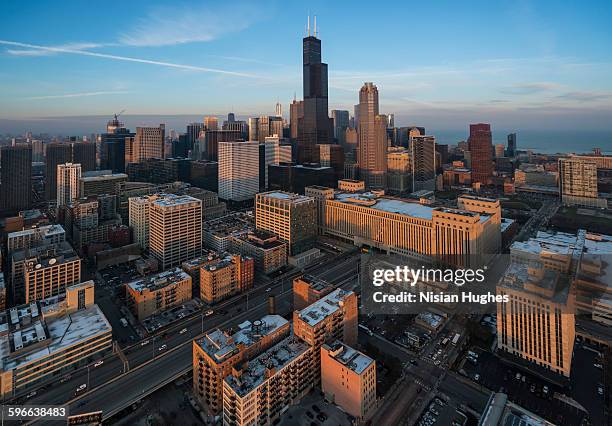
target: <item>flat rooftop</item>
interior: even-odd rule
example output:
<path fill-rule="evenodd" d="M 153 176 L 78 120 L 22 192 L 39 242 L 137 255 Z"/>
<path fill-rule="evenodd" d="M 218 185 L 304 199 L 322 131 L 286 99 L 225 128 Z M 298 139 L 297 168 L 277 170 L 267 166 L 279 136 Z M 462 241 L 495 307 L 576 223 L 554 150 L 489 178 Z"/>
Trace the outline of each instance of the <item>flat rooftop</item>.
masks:
<path fill-rule="evenodd" d="M 0 367 L 5 371 L 16 369 L 34 361 L 38 360 L 104 333 L 110 333 L 112 328 L 105 316 L 97 305 L 93 305 L 87 308 L 68 314 L 55 315 L 43 322 L 40 318 L 32 322 L 30 326 L 20 330 L 22 342 L 30 344 L 34 343 L 32 339 L 46 329 L 48 333 L 43 346 L 37 346 L 28 351 L 25 344 L 23 353 L 12 354 L 9 339 L 16 339 L 12 333 L 0 337 Z M 43 313 L 60 309 L 58 305 L 63 302 L 56 302 L 42 306 Z M 30 339 L 29 342 L 22 339 Z"/>
<path fill-rule="evenodd" d="M 320 291 L 332 287 L 332 285 L 330 282 L 309 274 L 306 274 L 301 277 L 297 278 L 309 284 L 309 287 L 315 290 Z"/>
<path fill-rule="evenodd" d="M 240 324 L 238 331 L 231 335 L 218 329 L 206 334 L 195 342 L 216 362 L 221 363 L 231 356 L 239 351 L 239 344 L 248 347 L 256 343 L 264 337 L 272 334 L 284 327 L 288 325 L 288 321 L 279 315 L 266 315 L 260 320 L 252 321 L 246 321 Z"/>
<path fill-rule="evenodd" d="M 330 352 L 330 356 L 345 367 L 358 374 L 363 373 L 368 367 L 374 363 L 373 359 L 359 351 L 345 344 L 338 340 L 335 341 L 335 342 L 329 345 L 326 344 L 322 346 Z"/>
<path fill-rule="evenodd" d="M 560 232 L 548 231 L 538 231 L 536 236 L 526 241 L 516 241 L 511 246 L 511 250 L 518 250 L 535 254 L 539 254 L 550 253 L 562 255 L 571 255 L 578 242 L 577 236 L 572 234 Z"/>
<path fill-rule="evenodd" d="M 310 349 L 311 347 L 292 336 L 281 341 L 249 362 L 247 368 L 242 371 L 240 377 L 229 376 L 224 379 L 236 393 L 242 397 L 256 388 L 268 378 L 267 371 L 273 371 L 277 373 L 285 367 L 292 361 Z"/>
<path fill-rule="evenodd" d="M 299 194 L 281 191 L 272 191 L 270 192 L 266 192 L 258 194 L 262 197 L 283 200 L 294 203 L 309 202 L 313 200 L 313 198 Z"/>
<path fill-rule="evenodd" d="M 65 233 L 64 229 L 61 225 L 57 224 L 53 224 L 49 225 L 45 225 L 34 228 L 26 229 L 9 233 L 7 237 L 9 239 L 16 238 L 24 236 L 38 233 L 42 235 L 43 237 L 48 236 L 63 234 Z"/>
<path fill-rule="evenodd" d="M 177 268 L 148 276 L 142 279 L 131 282 L 127 284 L 130 288 L 141 293 L 146 290 L 151 291 L 156 291 L 169 285 L 192 278 L 188 274 L 178 267 Z"/>
<path fill-rule="evenodd" d="M 299 311 L 299 318 L 312 326 L 314 326 L 322 321 L 329 316 L 332 315 L 340 309 L 340 304 L 350 295 L 354 293 L 352 291 L 341 289 L 337 289 L 305 308 Z"/>
<path fill-rule="evenodd" d="M 175 206 L 186 205 L 194 203 L 201 205 L 201 200 L 197 198 L 192 197 L 188 195 L 164 194 L 162 196 L 156 199 L 152 202 L 152 206 L 169 207 Z"/>

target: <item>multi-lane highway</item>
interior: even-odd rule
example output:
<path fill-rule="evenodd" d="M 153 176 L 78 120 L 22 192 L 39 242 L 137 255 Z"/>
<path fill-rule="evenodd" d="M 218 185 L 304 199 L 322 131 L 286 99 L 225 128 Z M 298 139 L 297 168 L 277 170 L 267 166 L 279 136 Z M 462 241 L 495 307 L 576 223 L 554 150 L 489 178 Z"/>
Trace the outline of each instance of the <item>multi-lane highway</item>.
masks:
<path fill-rule="evenodd" d="M 245 320 L 253 320 L 264 316 L 268 309 L 268 296 L 272 295 L 276 296 L 276 309 L 278 314 L 288 314 L 292 308 L 292 279 L 295 273 L 267 284 L 262 288 L 255 288 L 246 295 L 240 295 L 217 306 L 213 315 L 207 317 L 202 315 L 186 319 L 156 336 L 147 338 L 123 350 L 122 354 L 113 354 L 105 358 L 104 363 L 97 367 L 90 366 L 72 374 L 69 380 L 57 384 L 46 389 L 27 401 L 28 404 L 64 405 L 68 403 L 70 413 L 75 414 L 103 410 L 105 419 L 114 414 L 191 369 L 192 363 L 192 352 L 191 341 L 205 331 L 219 327 L 223 329 L 235 326 Z M 306 271 L 338 285 L 349 287 L 356 283 L 359 256 L 353 253 L 333 258 L 327 262 L 314 265 Z M 79 394 L 75 390 L 83 384 L 87 384 L 86 390 Z"/>

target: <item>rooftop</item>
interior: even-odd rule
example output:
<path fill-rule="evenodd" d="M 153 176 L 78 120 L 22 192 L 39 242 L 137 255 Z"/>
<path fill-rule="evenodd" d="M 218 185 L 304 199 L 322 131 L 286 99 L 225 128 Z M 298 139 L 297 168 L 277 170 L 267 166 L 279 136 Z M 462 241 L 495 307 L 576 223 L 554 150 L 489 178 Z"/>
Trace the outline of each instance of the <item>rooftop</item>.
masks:
<path fill-rule="evenodd" d="M 159 197 L 152 202 L 152 206 L 167 207 L 183 205 L 186 205 L 194 203 L 201 205 L 201 200 L 187 195 L 163 194 L 163 196 Z"/>
<path fill-rule="evenodd" d="M 272 191 L 270 192 L 266 192 L 258 194 L 260 197 L 267 198 L 271 198 L 275 199 L 284 200 L 294 203 L 309 202 L 313 200 L 313 198 L 299 194 L 281 191 Z"/>
<path fill-rule="evenodd" d="M 284 327 L 288 325 L 288 321 L 278 315 L 266 315 L 261 320 L 257 320 L 252 322 L 246 321 L 239 325 L 239 330 L 231 335 L 218 329 L 214 331 L 207 333 L 203 337 L 196 341 L 199 346 L 216 362 L 220 363 L 239 351 L 239 344 L 248 347 L 256 343 L 264 337 L 272 334 Z"/>
<path fill-rule="evenodd" d="M 347 297 L 353 293 L 352 291 L 341 289 L 337 289 L 309 306 L 299 311 L 299 318 L 312 326 L 314 326 L 322 321 L 328 316 L 332 315 L 340 309 L 341 305 Z"/>
<path fill-rule="evenodd" d="M 148 276 L 142 279 L 131 282 L 127 284 L 130 288 L 141 293 L 146 290 L 151 291 L 156 291 L 169 285 L 183 281 L 191 278 L 188 274 L 178 267 L 177 268 Z"/>
<path fill-rule="evenodd" d="M 231 375 L 224 379 L 239 396 L 244 396 L 266 381 L 273 373 L 277 373 L 301 355 L 310 349 L 308 345 L 291 336 L 283 340 L 252 360 L 249 361 L 247 366 L 241 373 L 239 377 Z"/>
<path fill-rule="evenodd" d="M 55 224 L 45 225 L 34 228 L 26 229 L 9 233 L 7 237 L 8 239 L 17 238 L 23 236 L 35 234 L 41 234 L 42 238 L 48 236 L 57 235 L 65 233 L 64 229 L 61 225 Z"/>
<path fill-rule="evenodd" d="M 306 274 L 298 278 L 310 285 L 308 286 L 314 290 L 320 291 L 332 287 L 332 285 L 330 282 L 309 274 Z"/>
<path fill-rule="evenodd" d="M 374 360 L 361 352 L 345 344 L 338 340 L 329 345 L 325 344 L 324 343 L 323 348 L 329 351 L 329 356 L 347 368 L 358 374 L 363 373 L 370 365 L 374 363 Z"/>
<path fill-rule="evenodd" d="M 511 250 L 523 251 L 534 254 L 540 254 L 550 253 L 569 256 L 578 243 L 578 239 L 575 235 L 567 233 L 550 231 L 538 231 L 537 236 L 525 241 L 516 241 L 511 246 Z"/>
<path fill-rule="evenodd" d="M 104 333 L 110 333 L 112 329 L 107 319 L 97 305 L 71 313 L 61 312 L 63 301 L 54 297 L 47 302 L 41 302 L 40 305 L 32 304 L 16 308 L 16 315 L 29 315 L 32 319 L 28 325 L 13 333 L 9 333 L 0 337 L 0 366 L 2 370 L 6 371 L 18 368 L 26 364 L 66 349 L 80 342 Z M 21 343 L 22 347 L 18 352 L 14 353 L 15 342 Z M 40 317 L 39 306 L 43 313 L 43 318 Z M 29 351 L 28 346 L 32 347 Z"/>

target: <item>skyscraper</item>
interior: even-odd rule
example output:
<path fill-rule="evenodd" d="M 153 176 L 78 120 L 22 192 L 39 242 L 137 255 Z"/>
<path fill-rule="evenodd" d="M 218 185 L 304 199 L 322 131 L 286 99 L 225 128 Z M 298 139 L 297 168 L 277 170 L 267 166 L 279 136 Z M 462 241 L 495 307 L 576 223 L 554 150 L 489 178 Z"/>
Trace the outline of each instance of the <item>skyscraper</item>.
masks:
<path fill-rule="evenodd" d="M 21 210 L 25 210 L 31 208 L 31 200 L 32 146 L 24 144 L 18 144 L 14 146 L 4 146 L 0 148 L 0 210 L 4 212 L 17 212 Z"/>
<path fill-rule="evenodd" d="M 255 194 L 259 191 L 259 143 L 250 141 L 219 142 L 219 197 L 226 200 L 241 201 L 253 198 Z"/>
<path fill-rule="evenodd" d="M 81 175 L 81 164 L 66 163 L 57 166 L 57 203 L 58 207 L 69 205 L 75 199 L 79 198 L 79 186 Z"/>
<path fill-rule="evenodd" d="M 359 167 L 361 172 L 361 177 L 369 188 L 384 188 L 385 184 L 387 140 L 387 117 L 379 114 L 378 88 L 371 82 L 366 82 L 361 89 L 359 95 L 359 124 L 358 133 L 359 137 L 358 158 Z"/>
<path fill-rule="evenodd" d="M 72 157 L 71 161 L 76 164 L 80 164 L 82 172 L 86 172 L 96 170 L 96 147 L 94 143 L 88 142 L 73 142 L 72 145 Z"/>
<path fill-rule="evenodd" d="M 316 162 L 316 145 L 329 143 L 332 135 L 331 121 L 328 115 L 328 69 L 327 64 L 321 62 L 321 41 L 317 38 L 316 21 L 313 34 L 310 33 L 310 20 L 309 18 L 308 33 L 303 40 L 303 99 L 304 115 L 298 126 L 299 130 L 298 137 L 298 163 Z"/>
<path fill-rule="evenodd" d="M 346 130 L 349 126 L 349 112 L 345 110 L 333 110 L 331 111 L 333 126 L 333 135 L 336 139 L 340 145 L 344 147 L 346 142 L 345 135 Z"/>
<path fill-rule="evenodd" d="M 515 157 L 516 155 L 516 147 L 517 149 L 516 140 L 516 133 L 512 133 L 507 135 L 507 156 L 511 158 Z"/>
<path fill-rule="evenodd" d="M 47 145 L 46 144 L 45 157 L 45 198 L 48 200 L 55 200 L 57 196 L 57 165 L 68 163 L 72 161 L 72 152 L 71 145 L 67 143 L 52 143 Z"/>
<path fill-rule="evenodd" d="M 125 143 L 127 137 L 133 137 L 135 134 L 126 129 L 123 124 L 118 119 L 116 114 L 113 119 L 107 123 L 107 133 L 103 133 L 100 137 L 100 166 L 102 170 L 110 170 L 116 173 L 123 173 L 125 170 Z"/>
<path fill-rule="evenodd" d="M 295 98 L 290 105 L 290 136 L 291 140 L 297 140 L 299 133 L 299 123 L 303 118 L 304 112 L 303 101 L 297 101 Z"/>
<path fill-rule="evenodd" d="M 204 118 L 204 125 L 207 130 L 218 130 L 218 118 L 215 116 L 207 116 L 205 117 Z"/>
<path fill-rule="evenodd" d="M 605 208 L 607 204 L 606 200 L 598 197 L 597 164 L 591 159 L 584 159 L 579 156 L 573 156 L 575 157 L 559 159 L 558 169 L 559 171 L 559 189 L 561 200 L 564 205 L 577 205 L 589 207 L 594 207 Z"/>
<path fill-rule="evenodd" d="M 493 156 L 492 137 L 490 124 L 479 123 L 477 124 L 470 124 L 470 135 L 468 141 L 468 147 L 471 157 L 471 179 L 472 183 L 480 183 L 484 185 L 491 184 L 493 175 L 493 165 L 492 160 Z"/>
<path fill-rule="evenodd" d="M 435 158 L 435 138 L 432 136 L 415 136 L 411 138 L 410 148 L 411 146 L 411 153 L 413 180 L 413 191 L 424 190 L 435 190 L 435 179 L 436 175 Z"/>
<path fill-rule="evenodd" d="M 126 140 L 126 162 L 131 162 L 138 163 L 151 158 L 164 159 L 164 153 L 165 125 L 161 123 L 159 127 L 137 127 L 135 136 Z"/>

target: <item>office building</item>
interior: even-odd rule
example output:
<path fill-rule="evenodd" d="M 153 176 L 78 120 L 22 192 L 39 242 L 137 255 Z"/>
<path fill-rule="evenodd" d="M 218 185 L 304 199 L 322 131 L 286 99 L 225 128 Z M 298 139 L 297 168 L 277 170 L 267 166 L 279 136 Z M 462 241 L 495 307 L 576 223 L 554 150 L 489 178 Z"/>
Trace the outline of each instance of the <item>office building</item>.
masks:
<path fill-rule="evenodd" d="M 442 207 L 432 207 L 415 202 L 381 196 L 371 193 L 354 193 L 336 192 L 333 199 L 326 199 L 325 232 L 351 242 L 359 246 L 371 246 L 384 251 L 423 260 L 435 259 L 458 266 L 484 262 L 488 255 L 496 253 L 495 248 L 499 238 L 499 224 L 486 214 Z"/>
<path fill-rule="evenodd" d="M 295 165 L 293 164 L 286 164 L 272 165 L 268 165 L 268 175 L 269 189 L 303 194 L 306 187 L 316 185 L 331 187 L 336 187 L 338 178 L 335 170 L 330 167 L 323 167 L 318 164 Z"/>
<path fill-rule="evenodd" d="M 607 202 L 604 198 L 599 198 L 597 176 L 597 164 L 593 161 L 583 159 L 577 156 L 560 159 L 558 164 L 559 176 L 559 192 L 563 205 L 573 205 L 596 208 L 603 208 L 607 207 Z"/>
<path fill-rule="evenodd" d="M 514 158 L 517 154 L 517 142 L 516 133 L 512 133 L 507 135 L 507 152 L 506 156 L 512 158 Z"/>
<path fill-rule="evenodd" d="M 227 255 L 201 267 L 200 274 L 200 299 L 206 303 L 211 304 L 216 303 L 236 294 L 244 292 L 252 287 L 254 279 L 254 262 L 253 258 L 247 256 L 233 255 Z"/>
<path fill-rule="evenodd" d="M 241 132 L 236 130 L 206 130 L 202 132 L 200 137 L 197 141 L 192 154 L 192 159 L 199 160 L 218 161 L 219 155 L 219 143 L 224 142 L 232 142 L 241 140 Z"/>
<path fill-rule="evenodd" d="M 81 177 L 79 180 L 79 197 L 87 197 L 93 195 L 99 195 L 106 194 L 119 195 L 122 182 L 123 183 L 128 181 L 128 175 L 124 173 L 115 173 L 111 170 L 100 170 L 98 171 L 82 172 Z"/>
<path fill-rule="evenodd" d="M 277 142 L 271 141 L 267 141 L 264 143 L 259 143 L 259 191 L 265 191 L 268 186 L 268 165 L 273 165 L 278 164 L 278 160 L 277 155 L 279 146 Z"/>
<path fill-rule="evenodd" d="M 72 157 L 71 162 L 74 164 L 80 164 L 82 172 L 96 171 L 96 147 L 95 143 L 89 142 L 72 142 Z"/>
<path fill-rule="evenodd" d="M 235 120 L 235 117 L 233 113 L 228 113 L 228 120 L 224 121 L 222 126 L 222 130 L 231 131 L 238 131 L 240 134 L 240 139 L 247 140 L 249 136 L 249 131 L 247 122 L 243 121 Z"/>
<path fill-rule="evenodd" d="M 219 143 L 219 197 L 224 200 L 241 201 L 252 199 L 259 190 L 259 144 L 254 142 L 235 141 L 237 142 L 223 142 Z"/>
<path fill-rule="evenodd" d="M 413 175 L 412 171 L 413 163 L 410 150 L 402 147 L 391 147 L 387 152 L 387 190 L 390 192 L 398 193 L 413 192 Z"/>
<path fill-rule="evenodd" d="M 319 157 L 319 164 L 323 167 L 329 167 L 333 168 L 338 179 L 344 178 L 344 164 L 345 156 L 343 148 L 339 145 L 327 144 L 321 144 L 317 146 Z"/>
<path fill-rule="evenodd" d="M 333 135 L 339 145 L 345 148 L 346 142 L 346 130 L 349 126 L 349 112 L 346 110 L 332 110 L 331 114 L 333 126 Z"/>
<path fill-rule="evenodd" d="M 218 183 L 219 175 L 219 163 L 205 160 L 200 160 L 198 161 L 191 161 L 190 166 L 190 174 L 188 182 L 194 186 L 218 193 L 219 187 Z"/>
<path fill-rule="evenodd" d="M 290 137 L 292 141 L 296 141 L 298 137 L 299 133 L 299 126 L 300 120 L 303 120 L 304 112 L 303 101 L 297 101 L 295 98 L 290 105 Z"/>
<path fill-rule="evenodd" d="M 112 347 L 112 327 L 98 306 L 93 303 L 94 281 L 88 281 L 67 288 L 64 295 L 11 308 L 0 315 L 0 326 L 4 331 L 0 337 L 0 346 L 4 349 L 0 355 L 0 393 L 3 398 L 9 398 L 18 393 L 46 382 L 57 382 L 57 376 L 73 371 L 76 367 L 85 365 L 92 359 L 110 352 Z"/>
<path fill-rule="evenodd" d="M 510 401 L 507 394 L 500 392 L 490 394 L 487 404 L 478 422 L 478 426 L 493 426 L 516 425 L 527 425 L 550 426 L 555 426 L 555 424 L 527 410 L 521 406 Z"/>
<path fill-rule="evenodd" d="M 252 425 L 256 424 L 269 425 L 278 422 L 283 412 L 291 405 L 297 404 L 305 395 L 313 389 L 316 379 L 313 367 L 314 362 L 314 349 L 292 336 L 285 339 L 270 348 L 265 352 L 241 366 L 236 366 L 224 380 L 223 387 L 223 423 L 227 425 Z"/>
<path fill-rule="evenodd" d="M 314 198 L 291 193 L 270 191 L 256 195 L 255 204 L 256 228 L 266 230 L 278 235 L 280 239 L 288 244 L 289 252 L 291 256 L 298 254 L 312 248 L 317 235 L 317 206 Z"/>
<path fill-rule="evenodd" d="M 504 157 L 505 153 L 505 145 L 503 144 L 496 144 L 495 147 L 495 158 L 498 159 Z"/>
<path fill-rule="evenodd" d="M 167 194 L 152 201 L 149 207 L 149 254 L 158 261 L 161 269 L 165 270 L 173 266 L 180 266 L 183 261 L 197 257 L 201 254 L 202 244 L 202 204 L 201 200 L 188 196 L 183 196 L 171 194 Z"/>
<path fill-rule="evenodd" d="M 193 341 L 193 393 L 208 414 L 215 415 L 220 414 L 223 408 L 223 384 L 224 378 L 230 375 L 235 366 L 260 354 L 289 335 L 290 323 L 279 315 L 268 315 L 254 322 L 246 321 L 240 324 L 237 331 L 233 334 L 216 329 Z"/>
<path fill-rule="evenodd" d="M 480 124 L 470 124 L 470 135 L 468 141 L 468 148 L 470 152 L 471 160 L 472 183 L 480 183 L 484 185 L 488 185 L 492 183 L 493 171 L 493 165 L 492 161 L 493 157 L 492 137 L 490 125 L 488 124 L 478 123 Z"/>
<path fill-rule="evenodd" d="M 531 262 L 530 264 L 512 263 L 504 275 L 497 289 L 497 295 L 509 297 L 509 303 L 497 303 L 497 325 L 498 347 L 502 350 L 566 377 L 570 377 L 575 336 L 574 302 L 575 296 L 570 290 L 570 281 L 567 276 L 558 271 L 546 268 L 542 262 Z"/>
<path fill-rule="evenodd" d="M 218 130 L 218 118 L 215 116 L 205 116 L 203 122 L 204 120 L 204 125 L 206 129 L 206 130 L 210 130 L 215 131 L 213 130 Z"/>
<path fill-rule="evenodd" d="M 251 233 L 255 228 L 253 216 L 243 212 L 235 212 L 219 218 L 210 220 L 203 223 L 203 240 L 205 247 L 218 252 L 223 252 L 231 250 L 233 239 Z"/>
<path fill-rule="evenodd" d="M 157 198 L 156 196 L 142 196 L 138 197 L 129 197 L 129 225 L 132 230 L 133 237 L 133 241 L 139 245 L 143 250 L 147 250 L 149 246 L 149 211 L 151 202 Z"/>
<path fill-rule="evenodd" d="M 333 285 L 329 282 L 308 274 L 294 278 L 292 286 L 293 286 L 293 309 L 299 311 L 316 302 L 328 294 L 334 289 Z"/>
<path fill-rule="evenodd" d="M 79 164 L 67 163 L 58 165 L 57 172 L 57 206 L 60 207 L 71 204 L 73 200 L 79 198 L 79 186 L 81 175 L 81 165 Z"/>
<path fill-rule="evenodd" d="M 359 122 L 358 135 L 359 139 L 358 148 L 358 162 L 362 180 L 364 180 L 367 188 L 385 188 L 386 173 L 387 167 L 386 163 L 387 143 L 387 120 L 385 116 L 379 115 L 378 89 L 373 83 L 367 82 L 361 87 L 359 95 Z"/>
<path fill-rule="evenodd" d="M 189 151 L 193 152 L 194 147 L 200 137 L 201 133 L 206 129 L 204 123 L 194 122 L 196 123 L 191 123 L 187 125 L 186 132 L 186 139 L 187 147 Z"/>
<path fill-rule="evenodd" d="M 24 144 L 18 144 L 14 146 L 4 146 L 0 148 L 0 211 L 7 213 L 15 213 L 21 210 L 26 210 L 31 208 L 32 204 L 32 147 Z"/>
<path fill-rule="evenodd" d="M 126 284 L 126 296 L 128 306 L 139 321 L 143 321 L 144 319 L 180 305 L 192 299 L 192 278 L 186 273 L 179 268 L 175 268 L 131 282 Z"/>
<path fill-rule="evenodd" d="M 124 173 L 125 169 L 125 160 L 126 138 L 134 137 L 135 133 L 130 132 L 130 130 L 124 127 L 124 124 L 119 121 L 116 114 L 113 119 L 107 123 L 107 132 L 100 135 L 100 167 L 104 170 L 108 169 L 115 173 Z"/>
<path fill-rule="evenodd" d="M 313 151 L 318 144 L 327 144 L 331 142 L 332 136 L 332 128 L 331 121 L 328 115 L 328 65 L 321 60 L 321 41 L 317 37 L 316 28 L 312 35 L 308 30 L 308 34 L 303 40 L 303 118 L 298 123 L 298 151 L 297 160 L 299 164 L 316 162 L 318 161 Z"/>
<path fill-rule="evenodd" d="M 259 118 L 253 117 L 248 119 L 248 128 L 249 132 L 248 136 L 248 140 L 253 142 L 255 141 L 259 141 L 258 131 L 259 127 Z"/>
<path fill-rule="evenodd" d="M 321 346 L 321 390 L 327 399 L 340 407 L 347 413 L 362 422 L 366 421 L 374 411 L 376 403 L 376 364 L 373 359 L 359 351 L 354 349 L 338 340 Z"/>
<path fill-rule="evenodd" d="M 154 158 L 161 159 L 165 158 L 164 153 L 165 129 L 165 125 L 160 123 L 159 127 L 137 127 L 135 136 L 126 139 L 126 163 L 138 163 L 148 159 Z"/>
<path fill-rule="evenodd" d="M 431 191 L 435 190 L 436 171 L 435 156 L 435 138 L 431 136 L 418 135 L 410 138 L 410 145 L 412 166 L 411 168 L 412 172 L 413 192 L 423 190 L 427 190 Z"/>
<path fill-rule="evenodd" d="M 256 230 L 250 233 L 239 235 L 232 239 L 232 251 L 254 259 L 256 270 L 265 274 L 270 274 L 286 266 L 287 264 L 287 255 L 288 251 L 286 243 L 280 241 L 277 235 L 264 230 Z"/>
<path fill-rule="evenodd" d="M 164 159 L 150 158 L 137 163 L 128 163 L 126 167 L 126 172 L 129 181 L 146 182 L 154 183 L 158 184 L 189 181 L 190 177 L 191 164 L 192 160 L 183 158 L 168 158 Z"/>

